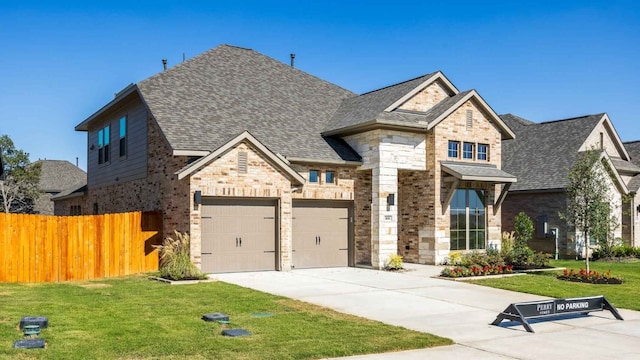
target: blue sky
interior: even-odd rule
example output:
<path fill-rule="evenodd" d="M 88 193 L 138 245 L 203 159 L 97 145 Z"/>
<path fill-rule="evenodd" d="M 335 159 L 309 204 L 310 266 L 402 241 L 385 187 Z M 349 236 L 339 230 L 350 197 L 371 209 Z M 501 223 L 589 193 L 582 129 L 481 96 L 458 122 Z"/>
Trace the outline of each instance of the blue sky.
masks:
<path fill-rule="evenodd" d="M 460 90 L 475 88 L 497 113 L 512 113 L 537 122 L 607 112 L 623 141 L 640 140 L 640 103 L 635 94 L 640 78 L 640 3 L 636 1 L 401 1 L 117 1 L 24 1 L 0 1 L 0 134 L 8 134 L 20 148 L 30 153 L 32 161 L 42 158 L 68 160 L 86 169 L 86 132 L 74 132 L 74 127 L 113 98 L 113 94 L 162 70 L 161 59 L 166 58 L 171 66 L 205 51 L 223 43 L 252 48 L 287 64 L 290 52 L 296 53 L 296 67 L 359 94 L 441 69 Z"/>

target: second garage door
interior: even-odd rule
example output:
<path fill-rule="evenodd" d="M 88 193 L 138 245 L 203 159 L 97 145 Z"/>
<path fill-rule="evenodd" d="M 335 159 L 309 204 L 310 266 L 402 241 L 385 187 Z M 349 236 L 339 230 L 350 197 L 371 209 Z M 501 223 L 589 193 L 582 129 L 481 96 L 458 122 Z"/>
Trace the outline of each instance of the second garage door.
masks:
<path fill-rule="evenodd" d="M 201 261 L 202 271 L 207 273 L 274 270 L 276 265 L 276 210 L 275 201 L 249 200 L 204 199 L 201 211 L 202 246 L 201 251 Z"/>
<path fill-rule="evenodd" d="M 350 202 L 297 201 L 293 202 L 293 268 L 337 267 L 348 266 L 349 252 L 349 230 Z"/>

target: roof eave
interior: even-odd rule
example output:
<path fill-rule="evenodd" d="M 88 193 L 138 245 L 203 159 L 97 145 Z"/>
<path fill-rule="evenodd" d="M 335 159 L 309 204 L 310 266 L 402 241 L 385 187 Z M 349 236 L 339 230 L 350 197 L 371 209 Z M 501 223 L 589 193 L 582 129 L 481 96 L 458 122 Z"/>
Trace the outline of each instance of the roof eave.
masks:
<path fill-rule="evenodd" d="M 288 161 L 292 163 L 305 164 L 314 164 L 337 165 L 354 167 L 361 166 L 363 162 L 359 161 L 335 160 L 329 160 L 315 159 L 295 157 L 285 157 Z"/>
<path fill-rule="evenodd" d="M 427 131 L 427 124 L 421 125 L 402 124 L 394 122 L 375 120 L 367 122 L 324 132 L 320 135 L 325 136 L 336 136 L 334 135 L 343 136 L 350 135 L 367 131 L 377 129 L 384 129 L 406 131 L 421 133 Z"/>
<path fill-rule="evenodd" d="M 116 104 L 134 92 L 139 92 L 141 99 L 142 97 L 136 84 L 132 83 L 116 94 L 116 96 L 112 100 L 79 124 L 75 127 L 75 131 L 88 131 L 88 127 L 90 123 L 103 114 L 111 108 Z"/>

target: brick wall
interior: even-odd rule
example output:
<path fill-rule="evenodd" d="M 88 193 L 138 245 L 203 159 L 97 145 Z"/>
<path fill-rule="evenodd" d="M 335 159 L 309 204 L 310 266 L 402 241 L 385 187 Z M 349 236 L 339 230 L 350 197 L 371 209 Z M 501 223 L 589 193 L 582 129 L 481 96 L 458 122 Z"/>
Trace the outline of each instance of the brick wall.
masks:
<path fill-rule="evenodd" d="M 433 213 L 433 207 L 428 205 L 427 198 L 427 194 L 430 187 L 429 183 L 426 179 L 426 171 L 399 170 L 398 176 L 398 254 L 402 256 L 404 261 L 412 263 L 419 263 L 419 229 L 425 228 L 430 213 Z"/>
<path fill-rule="evenodd" d="M 571 258 L 575 257 L 575 230 L 573 226 L 568 225 L 566 221 L 559 218 L 559 213 L 566 213 L 566 197 L 563 192 L 529 193 L 515 193 L 513 192 L 508 194 L 502 206 L 502 230 L 507 232 L 514 231 L 514 224 L 516 215 L 520 212 L 524 212 L 531 218 L 534 223 L 534 228 L 537 227 L 536 220 L 540 215 L 546 215 L 548 220 L 548 229 L 555 228 L 559 229 L 558 237 L 559 243 L 559 256 L 565 258 Z M 537 228 L 534 234 L 534 238 L 529 242 L 529 246 L 534 250 L 551 254 L 555 254 L 555 242 L 553 238 L 536 237 Z"/>
<path fill-rule="evenodd" d="M 362 265 L 371 265 L 371 215 L 372 193 L 372 170 L 363 170 L 357 171 L 354 192 L 355 192 L 354 211 L 354 223 L 355 263 Z"/>
<path fill-rule="evenodd" d="M 81 198 L 73 198 L 56 202 L 56 215 L 69 215 L 70 205 L 77 205 L 81 203 L 83 214 L 92 214 L 97 205 L 97 214 L 137 211 L 163 211 L 164 220 L 164 234 L 171 234 L 174 230 L 189 232 L 189 185 L 187 179 L 178 180 L 174 173 L 186 165 L 188 161 L 187 157 L 172 157 L 172 151 L 160 131 L 156 123 L 152 118 L 147 118 L 148 132 L 148 172 L 146 178 L 119 183 L 112 185 L 95 188 L 89 188 L 86 195 Z"/>

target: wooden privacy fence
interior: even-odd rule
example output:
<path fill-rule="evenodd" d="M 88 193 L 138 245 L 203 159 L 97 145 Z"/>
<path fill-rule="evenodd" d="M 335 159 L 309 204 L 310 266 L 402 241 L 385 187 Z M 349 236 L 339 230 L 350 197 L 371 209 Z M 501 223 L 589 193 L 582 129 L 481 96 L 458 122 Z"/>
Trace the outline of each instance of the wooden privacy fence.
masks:
<path fill-rule="evenodd" d="M 49 216 L 0 213 L 0 282 L 32 283 L 37 282 L 54 282 L 70 280 L 85 280 L 126 275 L 142 272 L 154 271 L 158 269 L 158 252 L 152 245 L 160 244 L 162 240 L 162 214 L 158 212 L 133 212 L 127 213 L 84 216 Z"/>

